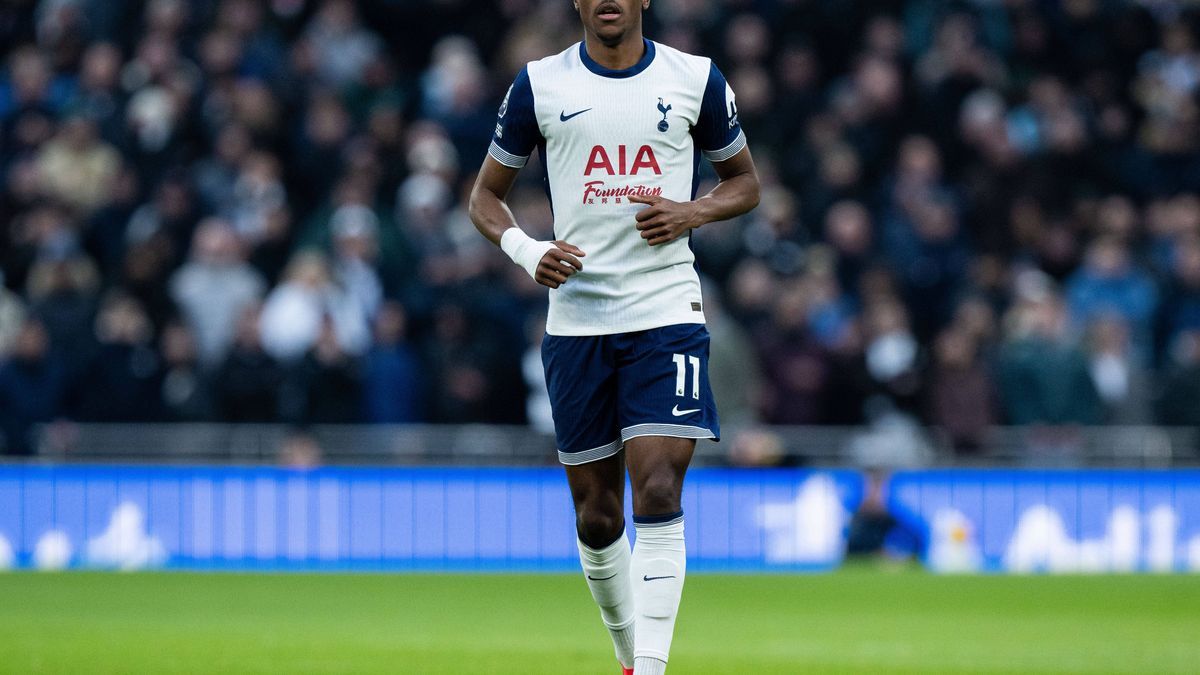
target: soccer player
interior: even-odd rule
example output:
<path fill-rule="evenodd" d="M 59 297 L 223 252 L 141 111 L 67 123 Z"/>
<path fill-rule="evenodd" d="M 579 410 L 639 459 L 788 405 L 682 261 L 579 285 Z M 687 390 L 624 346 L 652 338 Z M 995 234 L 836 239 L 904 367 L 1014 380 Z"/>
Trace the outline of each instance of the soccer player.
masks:
<path fill-rule="evenodd" d="M 664 674 L 685 574 L 684 521 L 680 503 L 683 480 L 698 438 L 719 438 L 718 418 L 706 374 L 709 346 L 699 282 L 689 241 L 691 229 L 746 213 L 758 203 L 759 180 L 739 123 L 733 93 L 711 60 L 686 54 L 642 38 L 642 15 L 650 0 L 575 0 L 584 28 L 584 41 L 559 54 L 528 64 L 517 76 L 500 107 L 493 140 L 471 196 L 470 213 L 477 228 L 549 291 L 549 311 L 542 353 L 552 407 L 559 458 L 564 465 L 573 498 L 582 568 L 625 673 Z M 554 216 L 555 241 L 534 241 L 519 228 L 504 199 L 535 147 L 539 150 Z M 631 555 L 623 514 L 626 466 L 632 487 L 636 543 Z M 720 182 L 710 193 L 696 199 L 700 155 L 711 161 Z"/>

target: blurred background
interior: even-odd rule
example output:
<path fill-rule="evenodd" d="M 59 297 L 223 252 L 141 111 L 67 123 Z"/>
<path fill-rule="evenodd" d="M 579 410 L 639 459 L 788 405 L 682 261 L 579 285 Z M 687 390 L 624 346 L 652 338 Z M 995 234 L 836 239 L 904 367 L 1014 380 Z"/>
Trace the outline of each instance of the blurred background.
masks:
<path fill-rule="evenodd" d="M 582 32 L 568 0 L 6 0 L 0 10 L 0 447 L 15 467 L 65 467 L 74 462 L 272 465 L 554 465 L 552 426 L 539 357 L 547 294 L 472 228 L 465 201 L 489 142 L 498 103 L 521 66 L 579 41 Z M 763 182 L 762 203 L 752 214 L 693 233 L 713 340 L 711 372 L 726 439 L 698 447 L 699 466 L 849 467 L 852 477 L 821 482 L 853 516 L 846 545 L 852 551 L 928 552 L 933 511 L 898 527 L 890 472 L 943 466 L 1136 469 L 1192 466 L 1200 448 L 1200 7 L 1168 0 L 964 1 L 654 0 L 645 20 L 650 38 L 713 59 L 729 78 Z M 1136 487 L 1138 518 L 1151 511 L 1142 473 L 1099 474 L 1106 506 L 1062 515 L 1072 536 L 1108 527 L 1117 474 Z M 552 217 L 536 168 L 523 171 L 509 201 L 524 230 L 549 239 Z M 1172 545 L 1169 566 L 1200 565 L 1199 535 Z M 1193 494 L 1200 482 L 1188 473 L 1157 473 L 1172 494 Z M 965 541 L 975 516 L 961 510 L 945 525 L 948 541 Z M 41 530 L 21 527 L 15 560 L 30 560 Z M 152 495 L 123 522 L 137 530 L 154 511 Z M 793 515 L 754 515 L 762 528 L 791 527 Z M 983 470 L 977 480 L 1047 480 Z M 116 487 L 100 524 L 118 521 Z M 1176 530 L 1190 508 L 1175 501 Z M 712 473 L 715 488 L 740 480 Z"/>

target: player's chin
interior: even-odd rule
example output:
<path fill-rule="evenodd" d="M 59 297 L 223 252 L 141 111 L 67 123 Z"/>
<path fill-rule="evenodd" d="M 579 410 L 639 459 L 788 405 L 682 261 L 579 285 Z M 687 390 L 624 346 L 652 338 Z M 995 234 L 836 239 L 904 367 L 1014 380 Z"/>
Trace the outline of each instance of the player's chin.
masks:
<path fill-rule="evenodd" d="M 624 16 L 621 20 L 614 22 L 603 22 L 598 20 L 592 24 L 592 31 L 601 42 L 607 46 L 613 46 L 620 43 L 624 38 L 630 27 L 625 24 Z"/>

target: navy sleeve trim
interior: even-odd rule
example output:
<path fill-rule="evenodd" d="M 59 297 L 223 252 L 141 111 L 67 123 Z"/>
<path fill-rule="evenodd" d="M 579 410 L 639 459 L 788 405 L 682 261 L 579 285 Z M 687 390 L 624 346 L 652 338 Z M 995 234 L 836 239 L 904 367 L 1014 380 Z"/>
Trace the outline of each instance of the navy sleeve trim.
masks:
<path fill-rule="evenodd" d="M 491 156 L 501 163 L 514 168 L 522 167 L 542 138 L 536 115 L 531 81 L 526 67 L 521 70 L 510 87 L 499 109 L 496 126 L 489 152 Z"/>
<path fill-rule="evenodd" d="M 710 161 L 723 161 L 733 156 L 745 146 L 746 141 L 738 117 L 734 93 L 715 64 L 710 64 L 709 74 L 702 100 L 697 122 L 692 131 L 698 147 Z"/>

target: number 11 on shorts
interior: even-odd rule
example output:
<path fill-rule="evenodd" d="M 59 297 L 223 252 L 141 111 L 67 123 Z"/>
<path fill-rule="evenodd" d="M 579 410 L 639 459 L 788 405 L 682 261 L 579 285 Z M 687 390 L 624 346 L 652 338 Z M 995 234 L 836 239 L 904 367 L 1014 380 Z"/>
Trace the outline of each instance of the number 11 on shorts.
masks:
<path fill-rule="evenodd" d="M 686 356 L 686 361 L 684 354 L 677 353 L 673 355 L 673 360 L 676 366 L 676 395 L 682 397 L 686 395 L 685 387 L 686 383 L 687 366 L 690 365 L 692 373 L 692 396 L 695 400 L 700 398 L 700 359 L 695 356 Z"/>

